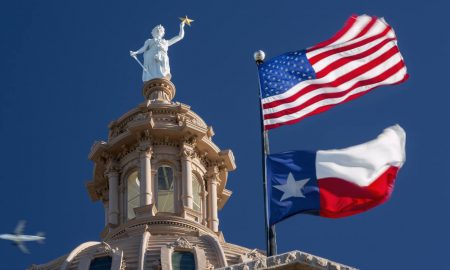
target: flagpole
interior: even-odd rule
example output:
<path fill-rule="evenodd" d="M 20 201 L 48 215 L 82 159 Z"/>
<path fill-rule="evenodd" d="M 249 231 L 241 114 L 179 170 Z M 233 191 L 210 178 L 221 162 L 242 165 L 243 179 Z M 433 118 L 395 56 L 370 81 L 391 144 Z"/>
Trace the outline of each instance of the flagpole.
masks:
<path fill-rule="evenodd" d="M 264 202 L 264 208 L 266 243 L 266 253 L 268 257 L 278 254 L 277 253 L 276 236 L 275 225 L 270 226 L 269 223 L 267 189 L 267 178 L 266 161 L 266 157 L 270 154 L 269 143 L 268 131 L 264 129 L 262 102 L 261 90 L 261 86 L 259 78 L 259 71 L 258 74 L 259 95 L 260 111 L 260 116 L 261 138 L 262 160 L 263 188 Z M 254 58 L 257 66 L 263 63 L 265 57 L 265 53 L 260 50 L 254 53 Z"/>

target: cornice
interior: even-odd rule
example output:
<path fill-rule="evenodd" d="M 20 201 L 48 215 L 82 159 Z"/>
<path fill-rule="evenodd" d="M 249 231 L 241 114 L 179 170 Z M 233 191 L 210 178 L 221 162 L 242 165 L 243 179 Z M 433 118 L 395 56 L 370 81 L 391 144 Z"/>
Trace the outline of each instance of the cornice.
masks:
<path fill-rule="evenodd" d="M 151 234 L 171 234 L 180 235 L 184 233 L 185 235 L 193 234 L 198 236 L 207 234 L 217 238 L 217 236 L 215 233 L 205 226 L 196 222 L 176 216 L 162 215 L 158 215 L 142 219 L 137 219 L 131 220 L 123 224 L 116 228 L 111 231 L 105 236 L 104 241 L 110 241 L 122 238 L 124 234 L 127 235 L 127 231 L 134 230 L 139 227 L 146 227 Z"/>

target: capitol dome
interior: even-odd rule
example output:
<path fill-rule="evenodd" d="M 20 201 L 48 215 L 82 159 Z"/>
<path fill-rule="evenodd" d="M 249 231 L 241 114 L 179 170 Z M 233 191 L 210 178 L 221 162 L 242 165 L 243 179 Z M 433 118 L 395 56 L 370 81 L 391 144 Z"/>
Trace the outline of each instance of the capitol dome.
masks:
<path fill-rule="evenodd" d="M 103 204 L 105 212 L 105 226 L 101 234 L 101 240 L 83 243 L 66 255 L 44 265 L 34 265 L 29 269 L 182 269 L 176 266 L 183 263 L 183 269 L 212 269 L 240 263 L 263 254 L 257 250 L 250 249 L 227 243 L 219 229 L 218 211 L 224 207 L 232 192 L 226 189 L 228 173 L 236 168 L 232 150 L 222 150 L 211 140 L 215 132 L 187 105 L 172 101 L 175 94 L 175 86 L 167 79 L 154 79 L 145 83 L 142 91 L 145 101 L 110 123 L 108 141 L 95 141 L 88 156 L 94 163 L 92 179 L 87 183 L 87 189 L 92 200 Z"/>
<path fill-rule="evenodd" d="M 226 187 L 229 172 L 236 168 L 232 150 L 221 150 L 212 140 L 215 131 L 186 105 L 172 100 L 175 95 L 175 86 L 167 79 L 153 79 L 145 83 L 142 91 L 145 101 L 109 124 L 108 141 L 98 141 L 94 143 L 89 154 L 89 159 L 93 161 L 93 177 L 86 185 L 91 201 L 103 203 L 105 226 L 100 235 L 100 240 L 82 243 L 69 253 L 47 263 L 30 266 L 30 270 L 192 270 L 222 269 L 227 270 L 272 269 L 303 269 L 308 270 L 321 269 L 348 270 L 352 268 L 313 255 L 298 251 L 267 257 L 263 251 L 243 247 L 226 242 L 219 228 L 218 211 L 222 209 L 232 194 Z"/>

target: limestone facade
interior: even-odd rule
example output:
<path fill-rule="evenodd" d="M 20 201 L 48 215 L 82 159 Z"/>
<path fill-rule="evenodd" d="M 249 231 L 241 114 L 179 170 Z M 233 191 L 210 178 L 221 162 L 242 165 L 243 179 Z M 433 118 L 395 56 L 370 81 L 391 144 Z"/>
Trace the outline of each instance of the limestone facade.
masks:
<path fill-rule="evenodd" d="M 222 209 L 233 192 L 226 189 L 228 173 L 236 168 L 232 150 L 221 150 L 212 140 L 214 133 L 213 128 L 207 124 L 185 104 L 171 101 L 175 95 L 175 86 L 167 79 L 154 79 L 145 83 L 142 90 L 145 101 L 116 120 L 110 123 L 108 140 L 94 142 L 88 157 L 94 164 L 92 179 L 86 184 L 91 200 L 102 203 L 104 210 L 105 227 L 100 234 L 100 240 L 82 243 L 68 254 L 45 264 L 30 266 L 31 270 L 51 269 L 72 270 L 92 270 L 95 263 L 104 260 L 109 269 L 119 270 L 126 269 L 142 270 L 147 269 L 175 270 L 173 254 L 189 254 L 197 269 L 265 269 L 270 263 L 271 258 L 266 258 L 263 252 L 231 244 L 226 242 L 219 228 L 218 211 Z M 310 267 L 293 269 L 332 269 L 316 263 L 318 257 L 302 255 L 294 252 L 292 262 L 307 262 L 297 265 Z"/>

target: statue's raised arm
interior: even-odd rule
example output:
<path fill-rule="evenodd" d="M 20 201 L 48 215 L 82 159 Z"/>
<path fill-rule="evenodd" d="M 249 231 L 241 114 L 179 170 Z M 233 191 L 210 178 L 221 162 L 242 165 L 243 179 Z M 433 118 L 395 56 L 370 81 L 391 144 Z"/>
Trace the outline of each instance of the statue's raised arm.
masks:
<path fill-rule="evenodd" d="M 180 24 L 180 30 L 178 35 L 172 38 L 168 41 L 168 45 L 170 46 L 184 38 L 184 29 L 185 23 L 183 20 Z"/>
<path fill-rule="evenodd" d="M 130 51 L 130 55 L 137 60 L 143 69 L 143 73 L 142 78 L 144 82 L 156 78 L 164 78 L 170 80 L 171 78 L 168 53 L 168 47 L 184 38 L 184 28 L 185 24 L 191 25 L 189 24 L 194 21 L 186 17 L 184 18 L 179 18 L 183 21 L 180 24 L 180 31 L 178 35 L 169 40 L 164 39 L 165 30 L 162 25 L 157 25 L 152 31 L 152 38 L 145 41 L 144 45 L 138 51 Z M 143 57 L 144 59 L 143 64 L 138 60 L 137 55 L 143 53 Z"/>

